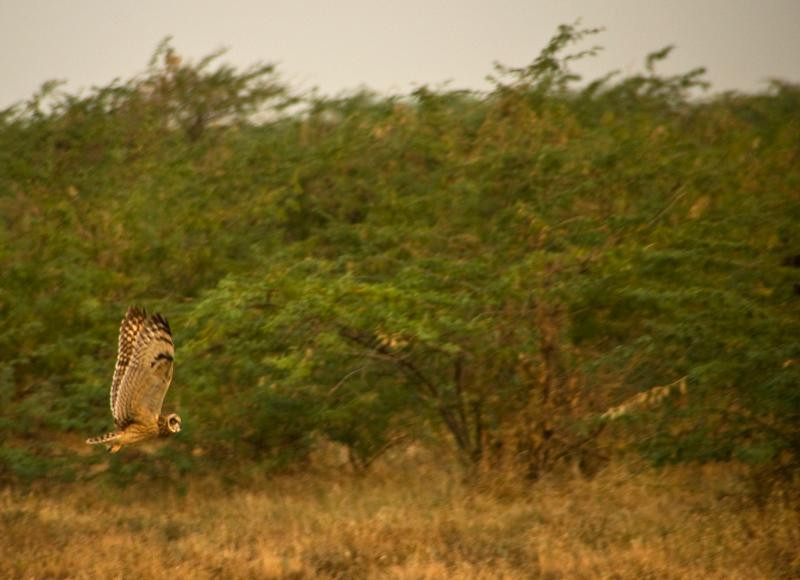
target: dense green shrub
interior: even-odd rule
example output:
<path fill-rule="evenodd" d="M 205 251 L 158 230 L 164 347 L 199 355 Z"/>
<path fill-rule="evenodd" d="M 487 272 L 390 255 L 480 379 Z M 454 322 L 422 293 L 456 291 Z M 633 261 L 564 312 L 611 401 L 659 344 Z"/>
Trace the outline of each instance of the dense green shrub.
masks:
<path fill-rule="evenodd" d="M 407 96 L 294 97 L 265 64 L 240 73 L 212 57 L 184 64 L 165 43 L 142 76 L 79 96 L 61 94 L 53 85 L 0 117 L 0 418 L 2 478 L 46 474 L 38 440 L 95 434 L 107 428 L 106 391 L 114 363 L 117 323 L 128 304 L 140 303 L 171 318 L 178 348 L 176 376 L 166 407 L 179 407 L 187 428 L 162 454 L 184 471 L 214 464 L 302 467 L 321 438 L 343 443 L 359 469 L 400 440 L 442 438 L 466 464 L 495 467 L 510 459 L 533 477 L 562 458 L 596 452 L 604 412 L 657 385 L 685 384 L 685 393 L 651 408 L 628 406 L 630 420 L 613 433 L 659 462 L 732 458 L 796 468 L 800 465 L 800 296 L 800 272 L 789 258 L 800 252 L 799 87 L 776 82 L 763 94 L 701 97 L 702 70 L 669 77 L 654 70 L 669 49 L 650 55 L 643 75 L 580 84 L 569 63 L 595 50 L 567 54 L 568 47 L 592 32 L 564 26 L 530 67 L 497 69 L 494 89 L 486 93 L 421 89 Z"/>

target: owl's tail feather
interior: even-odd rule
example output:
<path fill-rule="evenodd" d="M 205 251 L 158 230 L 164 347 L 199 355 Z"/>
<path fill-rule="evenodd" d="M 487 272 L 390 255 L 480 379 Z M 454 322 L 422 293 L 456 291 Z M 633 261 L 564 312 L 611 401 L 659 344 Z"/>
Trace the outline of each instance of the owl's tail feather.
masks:
<path fill-rule="evenodd" d="M 118 432 L 109 432 L 109 433 L 99 436 L 87 438 L 86 443 L 91 445 L 106 444 L 112 453 L 118 451 L 121 447 L 121 445 L 115 442 L 122 437 L 122 433 Z"/>

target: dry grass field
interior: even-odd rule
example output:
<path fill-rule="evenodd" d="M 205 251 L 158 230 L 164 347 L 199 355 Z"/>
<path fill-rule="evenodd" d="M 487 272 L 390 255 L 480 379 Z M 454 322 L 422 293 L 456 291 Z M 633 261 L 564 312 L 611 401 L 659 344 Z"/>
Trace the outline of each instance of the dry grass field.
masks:
<path fill-rule="evenodd" d="M 383 468 L 363 477 L 323 475 L 282 477 L 243 487 L 224 488 L 209 480 L 174 489 L 138 483 L 125 489 L 90 482 L 46 490 L 5 489 L 0 494 L 0 578 L 602 578 L 784 578 L 800 576 L 800 519 L 796 510 L 778 498 L 758 507 L 747 494 L 747 483 L 729 466 L 676 468 L 658 472 L 611 465 L 590 481 L 562 474 L 524 488 L 498 482 L 464 485 L 458 478 L 431 467 L 398 472 Z"/>

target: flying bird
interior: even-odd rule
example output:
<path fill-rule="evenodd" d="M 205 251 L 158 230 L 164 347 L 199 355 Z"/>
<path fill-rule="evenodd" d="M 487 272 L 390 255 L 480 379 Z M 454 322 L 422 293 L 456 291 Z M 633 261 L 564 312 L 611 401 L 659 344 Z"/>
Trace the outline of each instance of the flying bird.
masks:
<path fill-rule="evenodd" d="M 118 354 L 110 392 L 110 406 L 116 430 L 104 435 L 87 439 L 86 444 L 105 444 L 112 453 L 119 451 L 125 445 L 130 445 L 151 439 L 167 437 L 181 431 L 181 417 L 175 413 L 161 414 L 162 405 L 173 376 L 174 346 L 170 327 L 166 319 L 159 314 L 148 316 L 144 308 L 130 307 L 121 323 L 119 337 Z"/>

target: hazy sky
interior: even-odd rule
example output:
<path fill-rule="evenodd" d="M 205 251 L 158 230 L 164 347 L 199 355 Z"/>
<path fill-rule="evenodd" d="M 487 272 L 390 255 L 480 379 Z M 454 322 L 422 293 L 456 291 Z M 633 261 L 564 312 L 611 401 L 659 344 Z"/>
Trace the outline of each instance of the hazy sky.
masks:
<path fill-rule="evenodd" d="M 800 83 L 800 0 L 404 0 L 213 1 L 195 0 L 0 0 L 0 109 L 31 95 L 43 81 L 55 78 L 69 80 L 68 89 L 106 84 L 116 77 L 127 78 L 142 71 L 159 41 L 170 34 L 179 55 L 199 58 L 222 46 L 230 49 L 224 60 L 244 67 L 259 61 L 278 63 L 282 78 L 296 88 L 319 87 L 326 95 L 365 86 L 378 90 L 404 93 L 423 83 L 437 86 L 448 80 L 454 88 L 482 88 L 495 60 L 514 67 L 530 63 L 559 25 L 582 17 L 583 25 L 607 29 L 590 42 L 605 46 L 603 54 L 579 70 L 594 77 L 616 68 L 629 73 L 640 69 L 645 54 L 673 43 L 677 48 L 662 70 L 677 73 L 705 65 L 715 89 L 757 90 L 764 87 L 763 81 L 776 77 Z"/>

